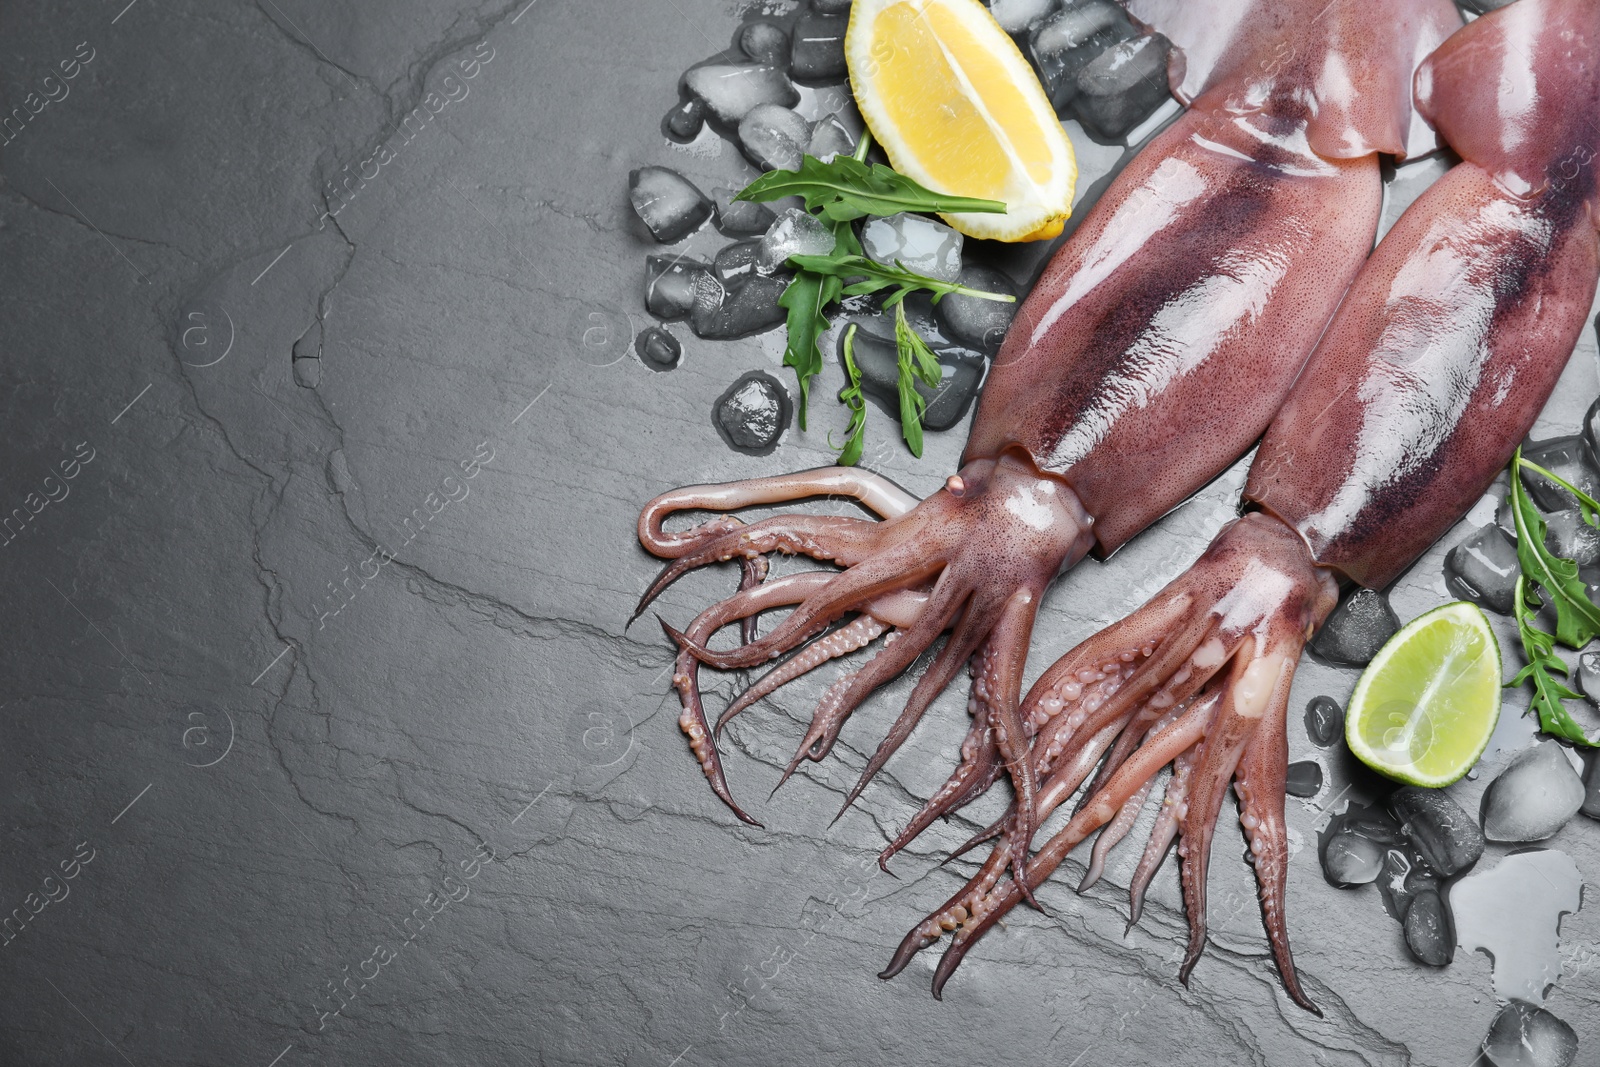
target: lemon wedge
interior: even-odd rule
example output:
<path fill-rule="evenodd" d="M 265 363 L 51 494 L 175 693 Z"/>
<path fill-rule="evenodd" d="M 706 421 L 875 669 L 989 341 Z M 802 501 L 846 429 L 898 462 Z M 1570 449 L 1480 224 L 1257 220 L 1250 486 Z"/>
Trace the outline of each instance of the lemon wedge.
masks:
<path fill-rule="evenodd" d="M 1058 236 L 1070 214 L 1077 173 L 1071 145 L 1035 74 L 1010 38 L 978 0 L 855 0 L 845 41 L 850 80 L 859 109 L 896 170 L 939 193 L 1004 201 L 1006 214 L 959 213 L 942 215 L 946 222 L 967 236 L 1015 242 Z"/>

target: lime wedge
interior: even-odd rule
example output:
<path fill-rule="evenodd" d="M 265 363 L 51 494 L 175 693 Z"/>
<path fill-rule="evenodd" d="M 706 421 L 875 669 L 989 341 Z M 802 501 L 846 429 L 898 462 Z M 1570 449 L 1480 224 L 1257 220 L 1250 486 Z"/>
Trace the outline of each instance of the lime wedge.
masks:
<path fill-rule="evenodd" d="M 1346 742 L 1357 758 L 1385 776 L 1412 785 L 1437 788 L 1460 780 L 1482 755 L 1499 717 L 1502 690 L 1501 657 L 1496 638 L 1481 608 L 1467 602 L 1455 602 L 1425 613 L 1404 626 L 1382 648 L 1363 673 L 1352 696 L 1346 718 Z"/>

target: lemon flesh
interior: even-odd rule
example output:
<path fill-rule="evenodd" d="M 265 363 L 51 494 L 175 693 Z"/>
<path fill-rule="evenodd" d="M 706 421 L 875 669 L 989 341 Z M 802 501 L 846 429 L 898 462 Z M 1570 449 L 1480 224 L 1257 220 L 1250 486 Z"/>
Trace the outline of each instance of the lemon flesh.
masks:
<path fill-rule="evenodd" d="M 1459 780 L 1479 760 L 1498 721 L 1502 688 L 1501 657 L 1497 640 L 1481 608 L 1466 602 L 1455 602 L 1426 613 L 1406 625 L 1387 642 L 1364 671 L 1352 696 L 1346 719 L 1346 741 L 1354 754 L 1379 773 L 1408 784 L 1437 788 Z"/>
<path fill-rule="evenodd" d="M 1033 71 L 1012 41 L 977 0 L 856 0 L 845 41 L 852 88 L 864 118 L 896 170 L 937 192 L 1003 201 L 1006 214 L 958 213 L 941 217 L 967 236 L 1012 241 L 1056 237 L 1070 213 L 1077 171 L 1071 145 Z"/>

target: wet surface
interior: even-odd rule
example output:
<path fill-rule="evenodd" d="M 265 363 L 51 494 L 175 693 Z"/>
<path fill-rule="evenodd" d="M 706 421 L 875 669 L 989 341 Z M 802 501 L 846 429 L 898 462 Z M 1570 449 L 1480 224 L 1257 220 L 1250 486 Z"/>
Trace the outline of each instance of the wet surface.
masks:
<path fill-rule="evenodd" d="M 1160 872 L 1141 923 L 1124 937 L 1125 890 L 1137 856 L 1114 851 L 1101 884 L 1078 897 L 1083 855 L 1039 891 L 1048 914 L 1020 911 L 973 952 L 940 1003 L 928 997 L 929 960 L 888 984 L 874 977 L 906 929 L 971 873 L 937 861 L 998 809 L 935 828 L 883 876 L 871 859 L 952 766 L 965 722 L 965 692 L 948 693 L 850 813 L 828 823 L 911 684 L 898 681 L 848 725 L 830 762 L 806 768 L 744 828 L 710 794 L 677 728 L 668 645 L 650 620 L 622 625 L 658 565 L 634 541 L 639 504 L 667 488 L 828 465 L 847 420 L 831 360 L 812 389 L 811 425 L 762 458 L 731 452 L 708 417 L 716 397 L 750 369 L 790 386 L 780 331 L 696 346 L 675 372 L 660 375 L 631 354 L 644 312 L 643 258 L 659 251 L 628 204 L 629 171 L 667 165 L 720 202 L 754 170 L 718 136 L 671 144 L 660 129 L 685 67 L 733 45 L 739 11 L 714 2 L 350 3 L 141 3 L 3 9 L 7 112 L 85 41 L 94 59 L 0 151 L 7 493 L 30 514 L 0 561 L 16 624 L 6 645 L 2 907 L 21 910 L 0 951 L 0 1060 L 30 1064 L 842 1064 L 988 1062 L 997 1046 L 1015 1063 L 1469 1064 L 1499 1011 L 1490 959 L 1473 950 L 1436 969 L 1415 961 L 1371 888 L 1334 890 L 1318 871 L 1317 830 L 1348 802 L 1378 802 L 1389 788 L 1291 723 L 1289 759 L 1326 759 L 1319 796 L 1290 802 L 1289 920 L 1300 970 L 1326 1019 L 1289 1006 L 1267 956 L 1252 880 L 1225 811 L 1212 875 L 1211 946 L 1186 990 L 1174 979 L 1185 930 L 1174 869 Z M 1175 577 L 1233 511 L 1242 464 L 1104 563 L 1085 563 L 1044 598 L 1029 675 Z M 771 788 L 831 676 L 821 671 L 734 721 L 722 741 L 730 782 L 742 797 Z M 1590 1051 L 1600 1045 L 1600 907 L 1561 919 L 1560 977 L 1544 1004 Z M 906 454 L 892 418 L 869 408 L 866 464 L 925 496 L 955 470 L 964 430 L 930 435 L 922 461 Z M 1444 601 L 1443 554 L 1494 516 L 1495 500 L 1402 576 L 1388 599 L 1403 622 Z M 1600 384 L 1589 330 L 1534 436 L 1574 435 Z M 1505 745 L 1449 794 L 1468 812 L 1518 747 L 1522 692 L 1507 693 Z M 1600 878 L 1600 824 L 1579 814 L 1542 845 L 1568 854 L 1585 882 Z M 1296 709 L 1320 694 L 1347 701 L 1358 671 L 1306 660 L 1295 680 Z M 676 624 L 738 579 L 725 570 L 686 578 L 658 606 Z M 1070 124 L 1088 196 L 1122 156 Z M 672 251 L 708 263 L 728 240 L 706 225 Z M 1044 250 L 1021 248 L 997 266 L 1025 280 Z M 1505 864 L 1509 848 L 1492 843 L 1474 871 Z M 1515 632 L 1493 618 L 1510 666 Z"/>

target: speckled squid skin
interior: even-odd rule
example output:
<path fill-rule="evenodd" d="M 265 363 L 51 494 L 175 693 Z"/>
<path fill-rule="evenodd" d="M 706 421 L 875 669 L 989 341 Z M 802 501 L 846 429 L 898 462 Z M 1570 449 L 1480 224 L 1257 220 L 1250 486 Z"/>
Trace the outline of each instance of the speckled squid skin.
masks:
<path fill-rule="evenodd" d="M 1521 0 L 1463 29 L 1417 72 L 1419 105 L 1465 159 L 1419 198 L 1380 245 L 1260 448 L 1244 496 L 1300 531 L 1317 561 L 1368 587 L 1382 588 L 1451 527 L 1502 470 L 1542 409 L 1587 321 L 1600 269 L 1595 209 L 1600 100 L 1600 6 L 1590 0 Z"/>
<path fill-rule="evenodd" d="M 1174 86 L 1182 89 L 1186 72 L 1202 89 L 1191 110 L 1137 155 L 1055 257 L 1014 321 L 985 388 L 965 455 L 969 461 L 1020 444 L 1043 470 L 1065 478 L 1094 519 L 1097 547 L 1108 553 L 1187 497 L 1248 449 L 1275 413 L 1373 244 L 1382 202 L 1376 151 L 1404 152 L 1411 122 L 1410 75 L 1418 58 L 1460 20 L 1447 0 L 1310 0 L 1260 4 L 1132 3 L 1135 16 L 1174 33 L 1179 46 L 1223 50 L 1194 62 L 1174 61 Z M 1264 6 L 1274 16 L 1259 25 L 1233 16 Z M 1210 33 L 1187 32 L 1198 12 Z M 1329 80 L 1329 70 L 1345 72 L 1344 82 Z M 1372 22 L 1394 29 L 1376 35 Z"/>

